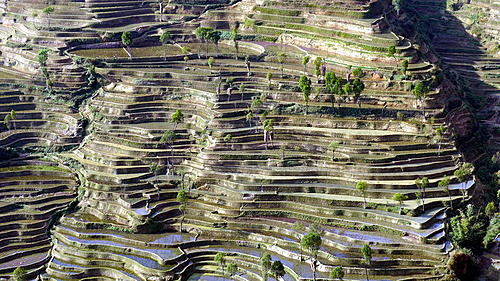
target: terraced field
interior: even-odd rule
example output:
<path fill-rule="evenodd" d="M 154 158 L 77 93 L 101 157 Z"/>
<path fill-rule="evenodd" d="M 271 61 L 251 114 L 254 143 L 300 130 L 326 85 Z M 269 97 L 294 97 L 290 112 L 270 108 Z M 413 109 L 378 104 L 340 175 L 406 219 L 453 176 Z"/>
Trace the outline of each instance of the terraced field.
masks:
<path fill-rule="evenodd" d="M 445 260 L 452 247 L 446 234 L 447 209 L 463 205 L 475 195 L 475 176 L 459 179 L 454 174 L 466 160 L 454 140 L 469 134 L 473 125 L 467 110 L 446 76 L 440 76 L 436 56 L 462 76 L 490 85 L 482 94 L 496 95 L 495 58 L 484 56 L 483 65 L 437 43 L 435 50 L 422 48 L 419 41 L 397 28 L 401 22 L 389 1 L 276 1 L 176 0 L 171 2 L 122 0 L 52 1 L 49 11 L 45 0 L 3 2 L 3 23 L 0 27 L 1 72 L 0 117 L 5 120 L 0 126 L 0 156 L 9 160 L 0 161 L 0 203 L 5 222 L 0 229 L 0 277 L 10 277 L 15 267 L 26 267 L 31 277 L 46 280 L 210 280 L 220 277 L 233 280 L 262 280 L 261 256 L 267 253 L 285 266 L 283 280 L 326 279 L 335 266 L 342 266 L 348 280 L 360 280 L 369 275 L 370 280 L 439 280 L 444 274 Z M 320 232 L 323 241 L 314 260 L 300 242 L 308 232 Z M 213 259 L 224 252 L 224 265 L 235 263 L 239 269 L 231 275 Z M 218 39 L 199 38 L 203 27 L 217 31 Z M 335 75 L 342 90 L 332 94 L 327 78 Z M 360 249 L 368 244 L 374 253 L 368 265 Z M 312 91 L 306 95 L 299 80 L 310 79 Z M 415 94 L 421 85 L 428 86 L 423 97 Z M 364 84 L 357 95 L 348 86 Z M 437 183 L 450 178 L 447 190 Z M 429 183 L 423 187 L 416 182 L 424 177 Z M 130 31 L 131 45 L 122 39 Z M 486 68 L 481 75 L 469 69 Z M 167 31 L 170 36 L 162 43 L 161 35 Z M 40 57 L 48 49 L 46 62 Z M 186 191 L 185 201 L 178 199 Z"/>

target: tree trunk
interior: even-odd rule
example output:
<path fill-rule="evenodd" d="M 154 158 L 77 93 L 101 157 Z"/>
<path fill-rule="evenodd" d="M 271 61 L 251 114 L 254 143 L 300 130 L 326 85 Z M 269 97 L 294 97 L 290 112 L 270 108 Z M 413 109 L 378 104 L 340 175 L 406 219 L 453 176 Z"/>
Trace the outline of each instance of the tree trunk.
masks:
<path fill-rule="evenodd" d="M 181 226 L 183 226 L 183 222 L 185 217 L 185 213 L 183 211 L 182 214 L 180 225 L 180 230 L 181 234 L 183 231 L 183 227 Z"/>
<path fill-rule="evenodd" d="M 363 193 L 364 204 L 364 208 L 365 210 L 367 206 L 365 205 L 367 205 L 366 201 L 366 197 Z"/>
<path fill-rule="evenodd" d="M 448 193 L 450 201 L 450 207 L 453 208 L 451 194 L 449 191 Z"/>
<path fill-rule="evenodd" d="M 368 273 L 366 265 L 365 267 L 365 271 L 366 281 L 369 281 Z"/>

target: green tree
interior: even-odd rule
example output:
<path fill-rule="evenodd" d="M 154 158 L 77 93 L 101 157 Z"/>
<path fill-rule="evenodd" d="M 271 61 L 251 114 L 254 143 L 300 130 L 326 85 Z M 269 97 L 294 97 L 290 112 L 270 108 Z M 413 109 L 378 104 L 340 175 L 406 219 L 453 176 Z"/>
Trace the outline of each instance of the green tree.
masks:
<path fill-rule="evenodd" d="M 365 88 L 365 86 L 363 82 L 362 82 L 360 78 L 355 78 L 352 85 L 352 91 L 354 94 L 354 103 L 358 102 L 359 98 L 360 98 L 361 94 Z"/>
<path fill-rule="evenodd" d="M 21 267 L 17 267 L 13 272 L 13 276 L 15 281 L 27 281 L 28 279 L 28 273 L 25 269 Z"/>
<path fill-rule="evenodd" d="M 500 216 L 498 215 L 497 215 L 491 219 L 485 235 L 483 241 L 482 241 L 485 248 L 489 248 L 496 237 L 500 232 Z"/>
<path fill-rule="evenodd" d="M 459 210 L 460 214 L 452 218 L 450 222 L 451 229 L 450 236 L 451 240 L 456 247 L 461 248 L 466 248 L 476 250 L 478 250 L 482 244 L 485 233 L 485 220 L 480 214 L 476 214 L 473 205 L 467 205 L 465 212 L 463 210 Z"/>
<path fill-rule="evenodd" d="M 349 82 L 347 83 L 342 86 L 342 90 L 347 97 L 348 97 L 354 92 L 354 88 L 352 84 Z"/>
<path fill-rule="evenodd" d="M 363 197 L 364 203 L 364 207 L 366 210 L 367 205 L 366 196 L 367 184 L 368 183 L 364 181 L 360 181 L 356 183 L 356 189 Z"/>
<path fill-rule="evenodd" d="M 399 213 L 401 216 L 402 212 L 402 205 L 403 201 L 407 199 L 407 196 L 400 193 L 395 193 L 392 198 L 393 200 L 398 202 L 399 204 Z"/>
<path fill-rule="evenodd" d="M 219 53 L 219 49 L 218 45 L 220 41 L 221 37 L 221 35 L 220 31 L 214 30 L 210 30 L 206 35 L 208 40 L 214 44 L 217 54 Z M 208 55 L 208 49 L 207 51 L 207 57 Z"/>
<path fill-rule="evenodd" d="M 167 31 L 163 31 L 159 38 L 161 44 L 164 45 L 164 57 L 166 61 L 167 55 L 167 45 L 169 44 L 172 37 L 170 33 Z"/>
<path fill-rule="evenodd" d="M 217 264 L 217 265 L 221 267 L 223 274 L 224 275 L 225 275 L 224 270 L 226 260 L 225 259 L 225 253 L 221 252 L 219 252 L 215 255 L 214 260 Z"/>
<path fill-rule="evenodd" d="M 447 176 L 438 182 L 438 187 L 442 188 L 445 193 L 447 193 L 450 201 L 450 207 L 453 208 L 453 204 L 450 191 L 449 188 L 450 181 L 450 177 L 448 176 Z"/>
<path fill-rule="evenodd" d="M 4 122 L 8 130 L 10 130 L 12 125 L 15 131 L 15 123 L 11 122 L 16 119 L 17 113 L 16 111 L 12 109 L 4 118 Z"/>
<path fill-rule="evenodd" d="M 226 265 L 226 272 L 231 276 L 237 273 L 238 271 L 238 266 L 234 263 L 231 262 Z"/>
<path fill-rule="evenodd" d="M 421 199 L 422 209 L 425 213 L 425 191 L 429 184 L 429 181 L 427 177 L 424 177 L 420 178 L 420 177 L 415 180 L 415 184 L 418 188 L 421 195 Z"/>
<path fill-rule="evenodd" d="M 303 94 L 304 101 L 306 105 L 306 115 L 308 111 L 309 98 L 311 93 L 312 88 L 311 85 L 312 83 L 310 79 L 306 76 L 301 76 L 299 80 L 299 87 L 301 90 Z"/>
<path fill-rule="evenodd" d="M 304 56 L 302 59 L 302 64 L 304 68 L 304 75 L 307 75 L 307 65 L 310 61 L 310 57 L 308 56 Z"/>
<path fill-rule="evenodd" d="M 335 98 L 335 91 L 336 91 L 335 87 L 337 80 L 337 78 L 334 72 L 327 72 L 325 75 L 325 86 L 327 90 L 327 91 L 331 96 L 331 100 L 332 108 L 334 108 Z"/>
<path fill-rule="evenodd" d="M 42 9 L 42 13 L 44 13 L 46 15 L 47 19 L 48 26 L 48 30 L 50 30 L 51 23 L 50 20 L 50 15 L 55 12 L 55 8 L 52 6 L 48 6 Z"/>
<path fill-rule="evenodd" d="M 386 54 L 387 56 L 395 58 L 396 50 L 396 46 L 391 46 L 389 47 L 388 48 Z"/>
<path fill-rule="evenodd" d="M 215 61 L 214 57 L 210 57 L 207 61 L 207 65 L 208 65 L 211 70 L 213 66 L 215 62 Z"/>
<path fill-rule="evenodd" d="M 268 81 L 268 85 L 269 89 L 271 88 L 272 74 L 271 72 L 267 72 L 266 77 Z"/>
<path fill-rule="evenodd" d="M 248 111 L 246 115 L 245 116 L 246 121 L 249 123 L 249 126 L 253 125 L 252 124 L 252 122 L 251 122 L 254 116 L 253 112 L 252 111 Z"/>
<path fill-rule="evenodd" d="M 317 58 L 313 61 L 314 67 L 314 73 L 318 80 L 318 82 L 321 75 L 321 67 L 323 66 L 324 62 L 323 58 L 319 57 L 315 57 Z"/>
<path fill-rule="evenodd" d="M 126 49 L 130 57 L 132 57 L 132 54 L 130 50 L 130 46 L 131 46 L 133 42 L 132 34 L 130 31 L 126 31 L 122 33 L 121 37 L 121 41 L 123 45 Z"/>
<path fill-rule="evenodd" d="M 272 264 L 271 255 L 268 253 L 264 253 L 261 257 L 260 259 L 261 271 L 263 281 L 266 281 L 268 273 L 271 268 Z"/>
<path fill-rule="evenodd" d="M 442 141 L 444 137 L 445 131 L 446 133 L 446 128 L 445 126 L 441 124 L 440 126 L 435 129 L 435 137 L 436 141 L 438 144 L 438 155 L 440 155 L 441 145 Z"/>
<path fill-rule="evenodd" d="M 495 214 L 497 212 L 497 208 L 495 203 L 494 202 L 490 202 L 486 205 L 485 209 L 485 213 L 488 217 L 492 218 Z"/>
<path fill-rule="evenodd" d="M 342 281 L 345 275 L 344 271 L 342 266 L 338 266 L 334 268 L 333 268 L 330 273 L 330 278 L 332 279 L 336 279 Z"/>
<path fill-rule="evenodd" d="M 281 52 L 277 55 L 277 59 L 280 64 L 281 72 L 281 77 L 284 78 L 284 63 L 286 59 L 287 55 L 283 52 Z"/>
<path fill-rule="evenodd" d="M 397 15 L 399 16 L 401 10 L 404 2 L 404 0 L 392 0 L 393 5 L 395 10 L 396 10 Z"/>
<path fill-rule="evenodd" d="M 458 180 L 460 183 L 462 188 L 461 189 L 464 200 L 466 198 L 467 192 L 466 185 L 471 176 L 473 171 L 473 167 L 472 164 L 468 163 L 463 163 L 461 167 L 458 169 L 454 171 L 454 175 Z"/>
<path fill-rule="evenodd" d="M 338 141 L 331 141 L 329 144 L 328 148 L 332 151 L 332 160 L 333 162 L 335 158 L 334 154 L 335 156 L 335 151 L 336 151 L 340 144 Z"/>
<path fill-rule="evenodd" d="M 301 238 L 301 247 L 305 249 L 311 254 L 313 273 L 313 279 L 316 280 L 316 274 L 317 258 L 317 254 L 321 246 L 322 242 L 322 240 L 320 234 L 316 232 L 310 232 Z"/>
<path fill-rule="evenodd" d="M 355 77 L 359 78 L 363 78 L 364 77 L 364 73 L 362 69 L 359 67 L 358 67 L 354 69 L 352 73 Z"/>
<path fill-rule="evenodd" d="M 265 146 L 266 144 L 266 149 L 268 149 L 268 141 L 272 141 L 271 133 L 272 134 L 274 130 L 272 119 L 265 119 L 263 123 L 264 136 Z"/>
<path fill-rule="evenodd" d="M 273 276 L 276 280 L 280 280 L 285 274 L 285 269 L 281 261 L 274 261 L 271 266 L 271 272 Z"/>
<path fill-rule="evenodd" d="M 47 65 L 48 55 L 50 51 L 49 49 L 42 49 L 38 51 L 37 56 L 36 58 L 41 67 L 45 67 Z"/>
<path fill-rule="evenodd" d="M 235 56 L 235 60 L 238 60 L 239 50 L 239 46 L 238 39 L 239 37 L 237 29 L 232 29 L 231 33 L 231 37 L 229 38 L 233 41 L 235 48 L 236 52 Z"/>
<path fill-rule="evenodd" d="M 184 231 L 182 227 L 185 216 L 185 212 L 186 206 L 188 199 L 187 191 L 183 188 L 179 190 L 176 197 L 176 201 L 180 204 L 179 207 L 180 212 L 181 210 L 181 215 L 180 232 Z"/>
<path fill-rule="evenodd" d="M 408 71 L 409 61 L 405 59 L 402 63 L 401 66 L 401 70 L 403 75 L 406 75 L 407 69 Z"/>
<path fill-rule="evenodd" d="M 206 46 L 206 57 L 208 57 L 208 46 L 209 42 L 208 35 L 214 29 L 207 27 L 198 27 L 195 31 L 195 35 L 198 40 L 200 40 L 200 43 L 203 42 L 205 42 Z M 201 54 L 200 56 L 201 50 L 201 44 L 198 45 L 198 58 L 201 58 Z"/>
<path fill-rule="evenodd" d="M 172 114 L 171 118 L 171 122 L 173 122 L 175 123 L 174 128 L 174 132 L 179 124 L 184 121 L 184 116 L 181 110 L 179 109 L 178 109 Z"/>
<path fill-rule="evenodd" d="M 426 85 L 421 81 L 419 81 L 415 86 L 412 91 L 413 94 L 417 100 L 422 101 L 430 90 L 428 86 Z"/>
<path fill-rule="evenodd" d="M 361 247 L 361 252 L 365 261 L 365 272 L 366 280 L 368 281 L 369 279 L 367 267 L 371 265 L 372 255 L 372 250 L 368 244 L 364 244 L 362 248 Z"/>

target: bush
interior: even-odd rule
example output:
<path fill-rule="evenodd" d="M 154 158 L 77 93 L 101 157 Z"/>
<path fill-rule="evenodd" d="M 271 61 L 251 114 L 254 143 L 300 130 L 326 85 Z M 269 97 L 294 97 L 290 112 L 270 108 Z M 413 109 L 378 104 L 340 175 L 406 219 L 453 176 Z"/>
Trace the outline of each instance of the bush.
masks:
<path fill-rule="evenodd" d="M 27 271 L 21 267 L 17 267 L 14 271 L 13 274 L 14 280 L 17 281 L 24 281 L 28 280 Z"/>
<path fill-rule="evenodd" d="M 452 272 L 452 276 L 460 280 L 465 281 L 474 280 L 478 270 L 476 261 L 473 255 L 469 252 L 462 250 L 454 251 L 451 255 L 448 261 L 447 267 Z"/>
<path fill-rule="evenodd" d="M 460 215 L 456 216 L 451 219 L 451 229 L 450 238 L 454 245 L 460 248 L 465 248 L 473 250 L 479 250 L 482 244 L 483 238 L 485 236 L 485 232 L 486 220 L 482 214 L 475 214 L 473 205 L 468 205 L 465 212 L 460 209 Z"/>
<path fill-rule="evenodd" d="M 497 216 L 491 219 L 490 223 L 485 236 L 483 240 L 483 244 L 485 248 L 489 248 L 497 235 L 500 233 L 500 217 L 498 214 Z"/>

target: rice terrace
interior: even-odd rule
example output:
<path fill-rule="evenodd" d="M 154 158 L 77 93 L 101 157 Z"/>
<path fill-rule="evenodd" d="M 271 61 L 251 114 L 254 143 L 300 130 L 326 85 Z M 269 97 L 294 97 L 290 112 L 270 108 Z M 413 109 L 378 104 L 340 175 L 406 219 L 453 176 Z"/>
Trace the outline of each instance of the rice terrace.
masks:
<path fill-rule="evenodd" d="M 26 280 L 263 281 L 389 280 L 414 281 L 500 281 L 500 0 L 0 0 L 0 280 Z"/>

